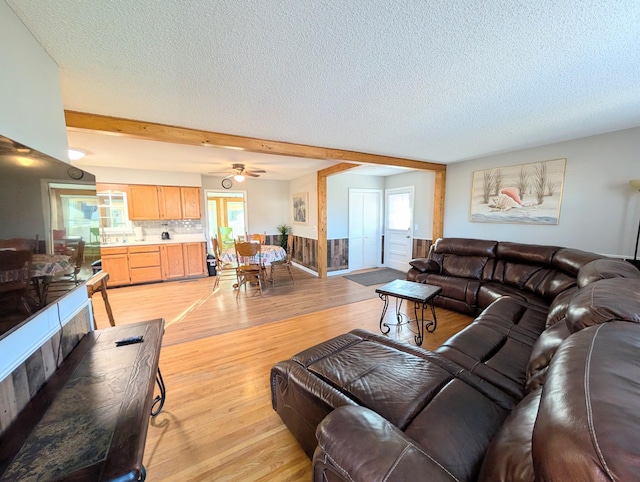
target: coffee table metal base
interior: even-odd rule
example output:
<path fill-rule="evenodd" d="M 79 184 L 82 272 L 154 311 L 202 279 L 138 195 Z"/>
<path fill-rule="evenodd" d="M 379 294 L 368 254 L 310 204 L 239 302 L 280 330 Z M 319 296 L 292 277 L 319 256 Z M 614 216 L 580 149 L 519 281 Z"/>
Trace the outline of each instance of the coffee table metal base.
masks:
<path fill-rule="evenodd" d="M 382 334 L 389 334 L 392 325 L 399 327 L 406 324 L 409 325 L 415 321 L 417 329 L 415 340 L 416 345 L 421 346 L 424 340 L 425 329 L 428 333 L 433 333 L 437 327 L 437 319 L 433 300 L 437 294 L 441 291 L 440 287 L 433 286 L 402 280 L 396 280 L 377 289 L 376 292 L 380 298 L 384 303 L 380 319 L 380 330 Z M 385 317 L 388 309 L 390 297 L 395 297 L 395 301 L 396 323 L 391 323 L 385 322 Z M 414 318 L 401 311 L 404 299 L 405 300 L 414 302 Z M 425 310 L 430 308 L 432 316 L 432 320 L 425 320 Z"/>

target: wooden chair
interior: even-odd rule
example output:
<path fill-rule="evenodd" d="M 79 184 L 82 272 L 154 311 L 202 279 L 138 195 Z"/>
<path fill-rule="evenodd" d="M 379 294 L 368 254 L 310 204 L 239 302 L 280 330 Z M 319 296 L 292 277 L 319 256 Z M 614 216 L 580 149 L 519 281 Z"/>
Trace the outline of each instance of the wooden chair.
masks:
<path fill-rule="evenodd" d="M 107 292 L 107 283 L 109 279 L 109 274 L 104 271 L 100 271 L 87 280 L 86 285 L 88 296 L 90 299 L 97 292 L 101 293 L 105 306 L 110 325 L 114 328 L 115 322 L 110 303 L 109 302 Z M 97 326 L 95 316 L 95 312 L 92 301 L 92 309 L 94 324 L 94 329 L 97 329 Z"/>
<path fill-rule="evenodd" d="M 270 278 L 271 282 L 275 283 L 274 271 L 282 268 L 286 268 L 293 284 L 295 283 L 291 268 L 292 264 L 293 244 L 293 235 L 288 233 L 287 238 L 287 242 L 286 255 L 285 259 L 277 261 L 272 262 L 270 268 Z"/>
<path fill-rule="evenodd" d="M 236 299 L 239 295 L 240 289 L 244 285 L 246 293 L 247 284 L 257 284 L 262 297 L 263 293 L 263 284 L 265 280 L 265 269 L 261 259 L 261 249 L 262 245 L 258 243 L 246 242 L 235 243 L 236 256 L 238 263 L 236 270 L 238 281 Z"/>
<path fill-rule="evenodd" d="M 221 248 L 217 238 L 213 237 L 211 238 L 213 253 L 216 264 L 216 280 L 214 284 L 213 291 L 219 286 L 222 277 L 230 275 L 237 279 L 236 269 L 237 267 L 237 263 L 231 263 L 225 262 L 222 258 Z"/>
<path fill-rule="evenodd" d="M 262 234 L 247 234 L 246 237 L 246 241 L 258 243 L 264 245 L 266 240 L 266 232 Z"/>
<path fill-rule="evenodd" d="M 29 301 L 28 294 L 30 287 L 30 278 L 31 265 L 33 254 L 32 250 L 4 250 L 0 252 L 0 310 L 5 314 L 17 314 L 21 312 L 27 315 L 32 314 L 32 307 Z"/>

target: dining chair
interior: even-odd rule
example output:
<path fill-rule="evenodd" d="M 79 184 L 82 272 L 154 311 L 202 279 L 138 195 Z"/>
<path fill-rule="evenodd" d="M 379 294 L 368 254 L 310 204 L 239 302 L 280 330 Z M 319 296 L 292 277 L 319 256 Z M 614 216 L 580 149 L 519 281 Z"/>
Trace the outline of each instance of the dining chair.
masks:
<path fill-rule="evenodd" d="M 247 234 L 246 237 L 246 241 L 258 243 L 265 245 L 266 236 L 266 232 L 262 234 Z"/>
<path fill-rule="evenodd" d="M 295 284 L 294 278 L 292 272 L 292 268 L 293 240 L 294 236 L 291 234 L 287 234 L 287 240 L 286 257 L 282 260 L 275 261 L 271 262 L 270 269 L 270 281 L 275 284 L 274 271 L 279 269 L 286 268 L 293 284 Z"/>
<path fill-rule="evenodd" d="M 266 278 L 265 275 L 266 270 L 262 262 L 261 249 L 262 245 L 258 243 L 246 242 L 235 242 L 235 248 L 238 265 L 236 269 L 238 281 L 236 299 L 239 295 L 240 289 L 244 285 L 246 293 L 247 288 L 247 284 L 252 285 L 257 285 L 259 289 L 261 296 L 263 295 L 263 284 Z"/>
<path fill-rule="evenodd" d="M 221 246 L 221 249 L 225 249 L 230 248 L 234 246 L 233 229 L 227 226 L 219 226 L 219 232 L 220 234 L 218 238 Z"/>
<path fill-rule="evenodd" d="M 218 287 L 223 277 L 227 277 L 231 276 L 237 280 L 237 272 L 236 274 L 237 263 L 231 263 L 223 260 L 222 255 L 221 247 L 219 242 L 217 238 L 211 237 L 212 246 L 214 258 L 216 263 L 216 278 L 213 289 L 214 290 Z"/>
<path fill-rule="evenodd" d="M 0 308 L 3 314 L 17 314 L 21 312 L 29 316 L 32 312 L 32 308 L 28 296 L 30 285 L 30 275 L 33 252 L 29 250 L 4 250 L 0 252 Z"/>

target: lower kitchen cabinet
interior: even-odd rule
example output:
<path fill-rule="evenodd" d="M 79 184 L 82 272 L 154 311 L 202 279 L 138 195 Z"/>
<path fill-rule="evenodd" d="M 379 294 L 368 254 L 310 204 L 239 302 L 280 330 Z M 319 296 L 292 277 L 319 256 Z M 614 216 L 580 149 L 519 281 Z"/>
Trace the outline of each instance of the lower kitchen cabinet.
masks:
<path fill-rule="evenodd" d="M 129 271 L 129 262 L 127 248 L 123 248 L 119 247 L 115 248 L 111 248 L 101 247 L 102 270 L 109 273 L 109 285 L 113 286 L 126 285 L 130 284 L 131 282 Z"/>
<path fill-rule="evenodd" d="M 128 247 L 130 275 L 131 283 L 133 284 L 157 281 L 162 280 L 162 272 L 160 254 L 160 245 L 149 245 L 145 246 Z"/>
<path fill-rule="evenodd" d="M 185 272 L 185 276 L 192 276 L 205 275 L 207 274 L 206 261 L 206 254 L 205 243 L 183 243 L 183 251 Z"/>
<path fill-rule="evenodd" d="M 183 252 L 183 244 L 161 245 L 162 265 L 162 279 L 167 280 L 185 278 L 185 270 Z"/>
<path fill-rule="evenodd" d="M 148 245 L 124 247 L 101 247 L 102 263 L 102 269 L 109 273 L 109 285 L 116 286 L 161 281 L 166 281 L 207 275 L 206 258 L 206 247 L 204 242 L 196 242 L 194 243 L 177 243 L 157 245 Z"/>

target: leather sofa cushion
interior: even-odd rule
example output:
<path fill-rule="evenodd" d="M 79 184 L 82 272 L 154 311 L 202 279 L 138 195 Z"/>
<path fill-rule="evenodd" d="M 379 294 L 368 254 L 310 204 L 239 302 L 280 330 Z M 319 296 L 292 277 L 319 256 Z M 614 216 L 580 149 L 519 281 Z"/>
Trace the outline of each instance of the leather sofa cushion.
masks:
<path fill-rule="evenodd" d="M 490 241 L 477 239 L 457 238 L 439 238 L 432 246 L 432 252 L 440 255 L 447 254 L 453 254 L 461 256 L 474 256 L 488 258 L 494 258 L 496 254 L 497 241 Z"/>
<path fill-rule="evenodd" d="M 597 259 L 583 266 L 580 270 L 577 276 L 577 283 L 580 288 L 584 287 L 591 283 L 604 279 L 617 278 L 617 277 L 626 278 L 640 278 L 640 271 L 630 263 L 619 259 Z"/>
<path fill-rule="evenodd" d="M 525 395 L 526 372 L 530 354 L 536 340 L 544 328 L 546 313 L 542 310 L 537 309 L 510 298 L 501 298 L 488 307 L 474 322 L 443 343 L 435 352 L 444 356 L 494 385 L 518 400 Z"/>
<path fill-rule="evenodd" d="M 585 265 L 591 261 L 605 257 L 595 253 L 583 251 L 571 248 L 562 248 L 554 255 L 552 262 L 552 266 L 557 269 L 574 277 L 576 277 L 581 267 Z"/>
<path fill-rule="evenodd" d="M 451 254 L 443 255 L 442 262 L 442 275 L 478 280 L 482 277 L 485 266 L 488 260 L 486 257 L 472 256 L 462 256 Z"/>
<path fill-rule="evenodd" d="M 418 258 L 409 262 L 410 266 L 414 268 L 423 273 L 425 272 L 429 272 L 440 273 L 440 266 L 434 260 L 430 260 L 426 258 Z"/>
<path fill-rule="evenodd" d="M 477 303 L 479 311 L 484 309 L 497 300 L 506 296 L 520 301 L 527 304 L 538 307 L 545 310 L 548 309 L 548 303 L 540 296 L 525 290 L 499 282 L 488 282 L 483 284 L 478 291 L 478 298 Z"/>
<path fill-rule="evenodd" d="M 526 244 L 510 242 L 500 242 L 498 245 L 496 255 L 498 259 L 516 264 L 533 265 L 550 266 L 553 258 L 560 248 L 558 247 Z"/>
<path fill-rule="evenodd" d="M 559 294 L 553 301 L 551 305 L 547 316 L 546 327 L 550 327 L 560 322 L 565 322 L 567 310 L 573 295 L 576 294 L 579 289 L 576 285 Z"/>
<path fill-rule="evenodd" d="M 531 449 L 533 432 L 540 401 L 542 389 L 538 389 L 525 397 L 514 409 L 505 421 L 497 435 L 493 439 L 485 455 L 478 481 L 483 482 L 533 482 L 535 478 Z"/>
<path fill-rule="evenodd" d="M 637 455 L 640 444 L 640 413 L 637 409 L 640 392 L 638 381 L 638 367 L 640 363 L 640 325 L 633 323 L 615 321 L 590 327 L 572 335 L 560 346 L 551 363 L 543 390 L 532 439 L 532 450 L 536 480 L 640 481 L 640 460 Z"/>
<path fill-rule="evenodd" d="M 579 290 L 572 298 L 567 310 L 567 326 L 572 333 L 579 331 L 586 327 L 611 321 L 616 319 L 640 323 L 640 279 L 612 278 L 598 281 L 590 284 Z"/>
<path fill-rule="evenodd" d="M 571 334 L 568 329 L 566 323 L 562 322 L 554 325 L 544 331 L 536 341 L 531 352 L 527 368 L 527 379 L 525 389 L 526 393 L 529 393 L 543 385 L 546 378 L 546 373 L 550 362 L 557 349 L 566 338 Z"/>

